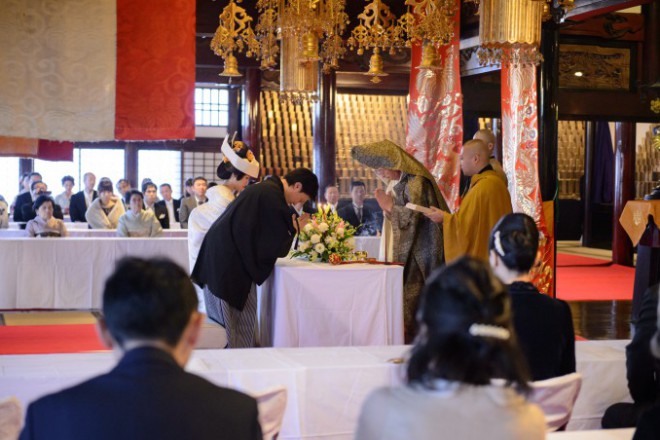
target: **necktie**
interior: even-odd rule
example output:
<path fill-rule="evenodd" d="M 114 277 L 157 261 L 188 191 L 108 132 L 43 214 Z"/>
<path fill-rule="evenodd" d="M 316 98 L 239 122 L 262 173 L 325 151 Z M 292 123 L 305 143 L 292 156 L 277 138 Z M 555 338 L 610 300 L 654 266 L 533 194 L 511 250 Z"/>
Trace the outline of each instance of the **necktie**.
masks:
<path fill-rule="evenodd" d="M 357 210 L 357 212 L 359 223 L 362 223 L 362 207 L 358 207 Z"/>

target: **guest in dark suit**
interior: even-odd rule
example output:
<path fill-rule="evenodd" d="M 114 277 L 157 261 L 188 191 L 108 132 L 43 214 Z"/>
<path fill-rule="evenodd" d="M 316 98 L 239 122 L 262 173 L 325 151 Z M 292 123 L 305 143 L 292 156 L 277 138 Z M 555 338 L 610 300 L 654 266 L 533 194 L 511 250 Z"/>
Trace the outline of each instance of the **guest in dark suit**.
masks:
<path fill-rule="evenodd" d="M 219 387 L 182 369 L 189 359 L 200 332 L 203 316 L 197 312 L 197 296 L 186 272 L 170 260 L 149 260 L 126 258 L 119 262 L 114 272 L 106 282 L 103 297 L 103 317 L 99 321 L 99 332 L 104 342 L 122 355 L 114 370 L 70 388 L 41 398 L 29 406 L 21 440 L 42 439 L 61 440 L 204 439 L 261 439 L 257 405 L 254 399 L 239 392 Z"/>
<path fill-rule="evenodd" d="M 575 372 L 576 367 L 575 354 L 575 338 L 570 308 L 566 302 L 541 294 L 531 282 L 530 272 L 536 261 L 539 241 L 539 233 L 533 218 L 521 213 L 514 213 L 502 217 L 492 230 L 489 242 L 489 259 L 494 272 L 508 286 L 511 295 L 515 329 L 521 346 L 529 364 L 533 380 L 537 381 L 560 376 Z"/>
<path fill-rule="evenodd" d="M 23 208 L 26 204 L 31 207 L 33 204 L 35 199 L 31 193 L 31 185 L 35 182 L 42 181 L 42 176 L 36 172 L 31 172 L 25 179 L 26 183 L 25 192 L 20 193 L 16 198 L 14 203 L 14 207 L 13 222 L 26 222 L 30 219 L 25 219 L 23 216 Z"/>
<path fill-rule="evenodd" d="M 364 182 L 360 181 L 353 181 L 351 184 L 351 194 L 352 204 L 339 208 L 338 213 L 340 217 L 356 228 L 356 235 L 377 235 L 376 220 L 374 214 L 364 203 L 366 195 L 366 188 Z"/>
<path fill-rule="evenodd" d="M 170 183 L 162 183 L 159 188 L 162 199 L 156 203 L 156 215 L 163 229 L 169 229 L 171 224 L 179 222 L 179 218 L 180 200 L 174 199 L 172 197 L 172 189 Z"/>
<path fill-rule="evenodd" d="M 180 212 L 179 216 L 182 229 L 187 229 L 189 216 L 191 211 L 200 204 L 202 204 L 208 201 L 206 197 L 207 181 L 204 177 L 199 176 L 194 179 L 193 184 L 193 196 L 185 198 L 181 200 Z"/>
<path fill-rule="evenodd" d="M 30 196 L 36 201 L 39 196 L 45 195 L 50 197 L 51 193 L 47 189 L 47 185 L 41 181 L 36 181 L 31 184 Z M 35 211 L 33 204 L 25 204 L 21 206 L 22 212 L 21 217 L 27 222 L 36 218 L 37 214 Z M 60 205 L 56 204 L 53 200 L 53 217 L 57 219 L 63 220 L 63 211 Z M 25 229 L 25 225 L 21 225 L 21 229 Z"/>
<path fill-rule="evenodd" d="M 94 200 L 98 198 L 98 194 L 94 187 L 96 183 L 96 178 L 94 174 L 90 172 L 86 172 L 83 177 L 84 189 L 75 194 L 71 197 L 70 208 L 70 217 L 72 222 L 86 222 L 85 213 Z"/>
<path fill-rule="evenodd" d="M 637 426 L 640 418 L 643 413 L 653 407 L 656 403 L 660 403 L 660 360 L 654 357 L 649 346 L 656 332 L 658 300 L 660 285 L 656 285 L 647 289 L 644 295 L 637 322 L 634 323 L 634 329 L 632 341 L 626 348 L 626 370 L 629 390 L 634 403 L 616 403 L 607 409 L 602 419 L 602 427 L 606 429 L 624 428 Z"/>

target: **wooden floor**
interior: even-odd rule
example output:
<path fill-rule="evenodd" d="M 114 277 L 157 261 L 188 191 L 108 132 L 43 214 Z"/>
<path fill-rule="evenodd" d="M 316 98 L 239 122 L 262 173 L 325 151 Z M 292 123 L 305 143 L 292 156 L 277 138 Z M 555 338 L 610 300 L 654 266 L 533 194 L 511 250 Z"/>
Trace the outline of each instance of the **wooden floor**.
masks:
<path fill-rule="evenodd" d="M 576 301 L 574 302 L 569 302 L 573 317 L 574 329 L 576 335 L 590 340 L 605 339 L 630 339 L 630 317 L 632 305 L 632 301 Z"/>

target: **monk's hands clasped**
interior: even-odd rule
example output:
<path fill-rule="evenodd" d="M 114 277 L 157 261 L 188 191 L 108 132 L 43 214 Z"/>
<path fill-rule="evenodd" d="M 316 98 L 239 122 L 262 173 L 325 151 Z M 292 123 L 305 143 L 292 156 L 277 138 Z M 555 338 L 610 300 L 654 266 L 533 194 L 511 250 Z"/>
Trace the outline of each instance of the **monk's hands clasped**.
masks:
<path fill-rule="evenodd" d="M 389 214 L 394 206 L 394 201 L 393 196 L 388 195 L 383 189 L 379 188 L 375 190 L 374 195 L 381 209 L 385 212 Z"/>

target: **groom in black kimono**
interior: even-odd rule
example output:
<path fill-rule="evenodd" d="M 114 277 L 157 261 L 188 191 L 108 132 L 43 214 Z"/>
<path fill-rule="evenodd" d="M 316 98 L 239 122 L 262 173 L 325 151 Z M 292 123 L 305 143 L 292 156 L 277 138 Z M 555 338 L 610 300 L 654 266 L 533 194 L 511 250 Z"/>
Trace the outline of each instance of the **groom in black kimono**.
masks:
<path fill-rule="evenodd" d="M 205 297 L 219 297 L 219 304 L 206 304 L 208 314 L 213 319 L 223 323 L 227 332 L 228 346 L 232 348 L 253 347 L 257 301 L 256 294 L 256 285 L 264 282 L 273 270 L 277 258 L 287 256 L 296 232 L 289 205 L 316 199 L 319 185 L 316 175 L 306 168 L 296 168 L 283 177 L 268 177 L 260 183 L 248 186 L 227 208 L 225 212 L 215 221 L 206 234 L 191 276 L 194 281 L 212 294 Z"/>

